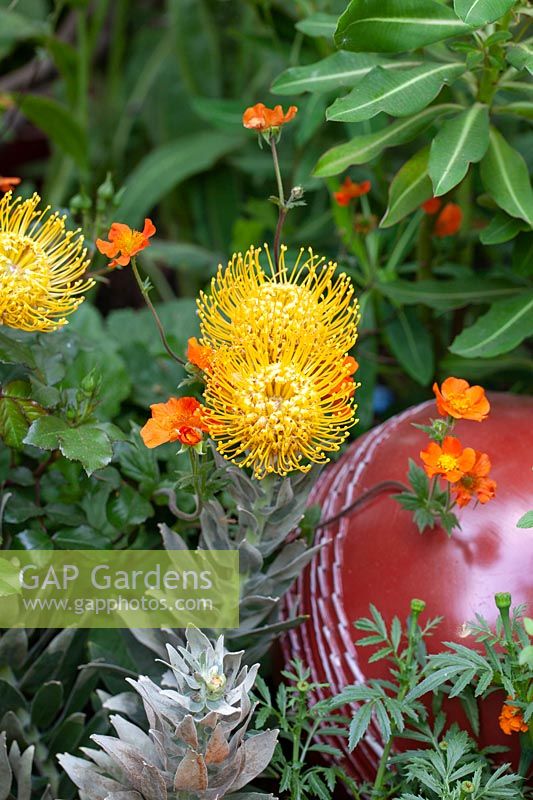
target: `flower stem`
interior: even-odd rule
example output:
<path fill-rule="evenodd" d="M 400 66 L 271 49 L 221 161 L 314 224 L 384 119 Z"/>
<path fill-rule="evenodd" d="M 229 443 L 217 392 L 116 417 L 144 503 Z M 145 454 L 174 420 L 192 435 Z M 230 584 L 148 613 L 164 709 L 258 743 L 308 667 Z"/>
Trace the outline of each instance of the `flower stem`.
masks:
<path fill-rule="evenodd" d="M 181 365 L 183 366 L 187 363 L 172 350 L 167 340 L 163 327 L 156 310 L 149 296 L 149 293 L 142 280 L 138 270 L 135 257 L 131 261 L 133 273 L 143 297 L 154 318 L 163 346 L 170 357 Z"/>
<path fill-rule="evenodd" d="M 288 212 L 288 209 L 286 205 L 283 185 L 276 144 L 275 138 L 272 134 L 269 138 L 271 149 L 277 185 L 279 202 L 278 209 L 278 219 L 276 227 L 274 242 L 274 260 L 276 268 L 278 268 L 279 260 L 281 232 Z"/>

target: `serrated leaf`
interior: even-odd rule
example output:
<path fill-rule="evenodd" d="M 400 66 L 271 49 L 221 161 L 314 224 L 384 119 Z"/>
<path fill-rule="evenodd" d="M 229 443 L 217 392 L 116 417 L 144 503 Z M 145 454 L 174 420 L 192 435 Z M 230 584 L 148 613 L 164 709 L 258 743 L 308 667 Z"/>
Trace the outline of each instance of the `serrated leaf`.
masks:
<path fill-rule="evenodd" d="M 512 217 L 518 217 L 533 225 L 533 191 L 530 181 L 527 166 L 522 156 L 512 147 L 496 129 L 492 128 L 490 132 L 490 138 L 489 147 L 485 156 L 481 162 L 481 177 L 486 190 L 498 205 Z"/>
<path fill-rule="evenodd" d="M 451 83 L 461 75 L 465 68 L 462 64 L 427 63 L 407 70 L 402 69 L 391 71 L 379 66 L 374 67 L 365 78 L 361 80 L 347 96 L 338 99 L 327 109 L 326 116 L 331 121 L 349 122 L 367 120 L 381 112 L 400 117 L 408 116 L 421 111 L 436 97 L 445 83 Z"/>
<path fill-rule="evenodd" d="M 348 745 L 350 751 L 353 751 L 365 734 L 370 724 L 372 716 L 372 705 L 370 702 L 366 702 L 357 710 L 351 722 L 349 730 L 349 740 Z"/>
<path fill-rule="evenodd" d="M 482 26 L 499 19 L 510 9 L 515 5 L 516 0 L 454 0 L 454 7 L 457 14 L 467 25 L 476 26 Z"/>
<path fill-rule="evenodd" d="M 464 357 L 472 358 L 479 357 L 483 358 L 500 355 L 513 349 L 525 339 L 533 334 L 533 290 L 523 292 L 519 297 L 499 301 L 494 303 L 487 313 L 477 319 L 475 323 L 461 332 L 454 340 L 450 347 L 452 352 Z"/>
<path fill-rule="evenodd" d="M 0 396 L 0 437 L 6 446 L 16 449 L 21 449 L 30 425 L 33 420 L 46 413 L 43 408 L 29 397 L 30 385 L 23 381 L 13 381 L 3 387 Z"/>
<path fill-rule="evenodd" d="M 414 50 L 450 37 L 467 33 L 471 28 L 457 17 L 453 10 L 434 0 L 352 0 L 340 18 L 335 34 L 337 48 L 359 52 L 388 52 L 395 53 Z"/>
<path fill-rule="evenodd" d="M 80 462 L 86 471 L 88 475 L 109 463 L 113 454 L 109 437 L 99 428 L 98 424 L 87 423 L 75 428 L 69 427 L 65 421 L 52 415 L 39 417 L 31 426 L 24 440 L 25 443 L 47 450 L 59 449 L 66 458 Z"/>
<path fill-rule="evenodd" d="M 328 150 L 318 161 L 313 174 L 319 177 L 328 177 L 344 171 L 351 165 L 364 164 L 376 157 L 387 148 L 406 143 L 415 138 L 440 117 L 445 114 L 456 110 L 460 107 L 452 103 L 431 106 L 411 117 L 394 121 L 389 125 L 373 133 L 357 136 L 348 142 Z"/>
<path fill-rule="evenodd" d="M 489 143 L 489 121 L 488 106 L 476 103 L 455 117 L 445 121 L 440 128 L 431 145 L 429 161 L 429 174 L 433 184 L 434 196 L 440 196 L 447 193 L 459 183 L 467 173 L 470 163 L 478 163 L 486 153 Z"/>
<path fill-rule="evenodd" d="M 388 205 L 385 215 L 381 221 L 381 227 L 391 227 L 420 206 L 432 196 L 432 185 L 428 173 L 429 145 L 414 155 L 406 162 L 395 176 L 390 186 Z"/>
<path fill-rule="evenodd" d="M 46 134 L 59 150 L 72 157 L 79 167 L 84 170 L 87 166 L 88 154 L 88 147 L 86 134 L 70 110 L 55 100 L 44 96 L 24 93 L 15 96 L 20 112 L 36 126 Z"/>

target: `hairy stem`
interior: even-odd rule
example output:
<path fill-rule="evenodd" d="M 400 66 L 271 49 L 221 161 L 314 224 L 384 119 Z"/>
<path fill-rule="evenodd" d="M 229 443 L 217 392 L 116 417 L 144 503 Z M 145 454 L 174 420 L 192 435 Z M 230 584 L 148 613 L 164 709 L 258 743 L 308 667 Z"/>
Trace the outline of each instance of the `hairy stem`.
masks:
<path fill-rule="evenodd" d="M 183 366 L 187 363 L 172 350 L 167 340 L 163 327 L 156 310 L 149 296 L 149 293 L 142 280 L 138 270 L 135 258 L 132 258 L 131 262 L 134 275 L 142 295 L 153 316 L 155 322 L 164 348 L 171 358 L 181 365 Z"/>

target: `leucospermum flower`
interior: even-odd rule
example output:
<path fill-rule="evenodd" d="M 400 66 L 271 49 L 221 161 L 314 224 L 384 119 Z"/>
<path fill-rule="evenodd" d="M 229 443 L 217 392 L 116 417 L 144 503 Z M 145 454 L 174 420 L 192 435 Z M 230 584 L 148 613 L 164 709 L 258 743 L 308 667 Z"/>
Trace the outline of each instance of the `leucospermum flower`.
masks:
<path fill-rule="evenodd" d="M 49 207 L 39 210 L 40 198 L 36 193 L 30 199 L 14 198 L 9 190 L 0 201 L 0 323 L 21 330 L 46 332 L 53 331 L 67 323 L 66 317 L 78 308 L 84 299 L 83 294 L 95 283 L 90 279 L 83 278 L 89 264 L 83 244 L 83 238 L 78 231 L 66 231 L 65 218 L 56 213 L 49 214 Z"/>
<path fill-rule="evenodd" d="M 327 462 L 327 452 L 338 451 L 354 421 L 354 407 L 351 398 L 351 382 L 345 380 L 349 374 L 349 368 L 335 352 L 316 354 L 311 341 L 304 339 L 292 342 L 273 361 L 267 347 L 253 344 L 242 351 L 227 346 L 216 353 L 212 372 L 207 381 L 204 397 L 209 413 L 210 434 L 222 455 L 242 467 L 252 467 L 256 477 L 261 478 L 270 473 L 285 475 L 293 470 L 308 471 L 313 463 Z"/>
<path fill-rule="evenodd" d="M 251 248 L 244 257 L 240 253 L 213 279 L 209 296 L 202 294 L 198 304 L 202 331 L 202 344 L 213 351 L 204 396 L 209 415 L 209 431 L 220 453 L 241 467 L 251 467 L 258 479 L 272 473 L 284 475 L 294 470 L 308 471 L 313 463 L 326 463 L 328 453 L 339 449 L 354 421 L 355 407 L 353 403 L 355 361 L 347 356 L 356 339 L 358 311 L 351 284 L 343 273 L 335 277 L 336 265 L 316 256 L 310 250 L 308 259 L 303 260 L 303 249 L 291 270 L 287 268 L 283 247 L 276 271 L 267 251 L 268 273 L 259 262 L 260 250 Z"/>
<path fill-rule="evenodd" d="M 313 253 L 302 248 L 292 268 L 286 264 L 286 248 L 282 246 L 277 270 L 272 261 L 269 251 L 265 248 L 265 266 L 261 263 L 262 249 L 252 247 L 244 254 L 235 254 L 225 269 L 220 266 L 217 274 L 212 280 L 209 294 L 201 293 L 198 303 L 203 345 L 215 351 L 225 346 L 251 348 L 259 341 L 266 343 L 273 358 L 287 343 L 295 342 L 302 337 L 312 344 L 316 355 L 325 349 L 338 351 L 344 357 L 354 344 L 357 330 L 358 307 L 350 280 L 344 273 L 336 274 L 337 265 Z"/>

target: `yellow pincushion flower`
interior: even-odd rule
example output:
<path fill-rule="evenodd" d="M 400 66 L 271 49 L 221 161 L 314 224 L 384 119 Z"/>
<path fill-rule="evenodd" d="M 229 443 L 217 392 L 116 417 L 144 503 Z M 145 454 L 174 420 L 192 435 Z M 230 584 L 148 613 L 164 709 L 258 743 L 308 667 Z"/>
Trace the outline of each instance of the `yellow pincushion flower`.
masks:
<path fill-rule="evenodd" d="M 12 199 L 12 192 L 7 192 L 0 202 L 0 323 L 20 330 L 50 332 L 67 323 L 65 317 L 77 309 L 85 298 L 81 295 L 95 284 L 92 280 L 83 278 L 89 263 L 83 244 L 83 239 L 78 232 L 66 231 L 65 218 L 56 213 L 49 214 L 49 208 L 39 210 L 40 198 L 36 193 L 28 200 Z"/>
<path fill-rule="evenodd" d="M 348 351 L 355 341 L 358 309 L 353 297 L 353 288 L 345 273 L 335 276 L 337 265 L 315 254 L 309 248 L 307 260 L 303 258 L 306 251 L 302 247 L 292 269 L 287 268 L 285 257 L 286 248 L 282 245 L 277 271 L 266 248 L 267 271 L 260 263 L 261 249 L 252 247 L 244 254 L 235 254 L 225 270 L 220 266 L 217 275 L 212 279 L 210 294 L 201 293 L 198 305 L 202 334 L 202 344 L 215 350 L 226 345 L 251 347 L 252 341 L 268 342 L 273 355 L 287 342 L 296 341 L 301 335 L 313 343 L 317 353 L 325 346 L 344 353 Z"/>
<path fill-rule="evenodd" d="M 278 361 L 272 362 L 267 348 L 245 347 L 243 352 L 226 346 L 215 353 L 212 371 L 208 376 L 204 394 L 209 432 L 221 454 L 242 467 L 252 466 L 255 476 L 261 478 L 270 473 L 284 475 L 293 470 L 308 471 L 313 463 L 323 463 L 328 460 L 326 453 L 338 450 L 354 421 L 355 407 L 350 396 L 352 384 L 348 379 L 348 368 L 342 360 L 325 353 L 322 359 L 311 354 L 310 342 L 303 342 L 279 354 Z"/>
<path fill-rule="evenodd" d="M 309 252 L 309 258 L 301 264 L 303 249 L 290 273 L 285 266 L 285 248 L 280 255 L 279 268 L 276 272 L 268 256 L 270 275 L 265 272 L 259 262 L 260 249 L 251 248 L 244 257 L 236 254 L 225 271 L 221 269 L 212 284 L 210 297 L 202 293 L 199 303 L 203 345 L 212 350 L 204 395 L 209 432 L 221 454 L 241 467 L 251 467 L 257 479 L 273 473 L 283 476 L 294 470 L 307 472 L 312 464 L 328 462 L 327 452 L 338 451 L 355 421 L 352 396 L 355 385 L 352 376 L 355 362 L 346 356 L 356 340 L 358 310 L 351 285 L 344 273 L 335 278 L 336 265 Z"/>

